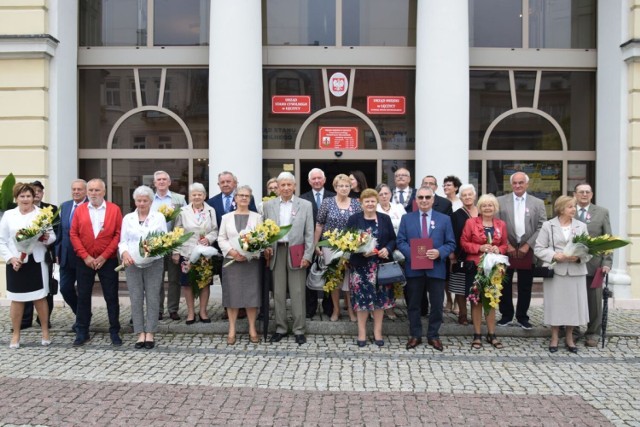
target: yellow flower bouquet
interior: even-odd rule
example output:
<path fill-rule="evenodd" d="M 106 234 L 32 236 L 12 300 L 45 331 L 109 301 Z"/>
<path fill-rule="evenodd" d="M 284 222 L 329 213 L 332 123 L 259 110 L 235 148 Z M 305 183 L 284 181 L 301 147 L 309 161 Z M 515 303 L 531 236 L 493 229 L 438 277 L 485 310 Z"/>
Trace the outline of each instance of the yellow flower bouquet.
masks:
<path fill-rule="evenodd" d="M 150 232 L 145 238 L 141 238 L 139 244 L 139 252 L 140 258 L 131 254 L 135 261 L 136 265 L 144 264 L 152 261 L 156 259 L 172 253 L 176 249 L 183 245 L 194 233 L 190 232 L 185 234 L 184 229 L 180 227 L 176 227 L 171 231 L 167 232 L 157 231 Z M 125 269 L 124 263 L 114 269 L 119 272 Z"/>
<path fill-rule="evenodd" d="M 498 308 L 503 287 L 503 280 L 506 274 L 507 266 L 509 265 L 508 256 L 490 253 L 486 253 L 481 256 L 476 275 L 467 300 L 474 304 L 482 303 L 485 315 L 489 313 L 491 309 Z"/>
<path fill-rule="evenodd" d="M 196 245 L 189 258 L 188 281 L 191 286 L 194 297 L 199 297 L 201 290 L 212 283 L 214 273 L 212 260 L 211 258 L 219 253 L 217 249 L 210 246 Z"/>
<path fill-rule="evenodd" d="M 58 216 L 58 210 L 54 214 L 52 205 L 47 207 L 41 208 L 30 226 L 18 230 L 15 236 L 16 247 L 21 253 L 20 257 L 22 262 L 31 253 L 36 242 L 48 231 L 53 230 L 54 222 Z"/>
<path fill-rule="evenodd" d="M 166 222 L 171 222 L 175 220 L 178 216 L 181 210 L 180 206 L 176 207 L 167 204 L 163 204 L 159 206 L 158 211 L 160 213 L 165 217 Z"/>
<path fill-rule="evenodd" d="M 248 259 L 258 258 L 263 251 L 279 240 L 290 231 L 292 225 L 282 226 L 278 226 L 276 222 L 270 219 L 266 219 L 265 221 L 257 225 L 255 228 L 241 231 L 237 240 L 238 245 L 234 247 L 239 252 Z M 232 260 L 223 265 L 226 267 L 234 263 L 236 260 Z"/>

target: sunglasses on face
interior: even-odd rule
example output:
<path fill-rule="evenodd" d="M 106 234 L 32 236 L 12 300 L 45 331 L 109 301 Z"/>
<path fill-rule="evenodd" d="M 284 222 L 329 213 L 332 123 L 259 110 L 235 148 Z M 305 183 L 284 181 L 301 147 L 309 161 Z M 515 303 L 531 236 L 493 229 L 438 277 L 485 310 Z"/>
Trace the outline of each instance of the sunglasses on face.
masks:
<path fill-rule="evenodd" d="M 432 196 L 430 195 L 420 195 L 416 197 L 419 200 L 428 200 L 432 199 Z"/>

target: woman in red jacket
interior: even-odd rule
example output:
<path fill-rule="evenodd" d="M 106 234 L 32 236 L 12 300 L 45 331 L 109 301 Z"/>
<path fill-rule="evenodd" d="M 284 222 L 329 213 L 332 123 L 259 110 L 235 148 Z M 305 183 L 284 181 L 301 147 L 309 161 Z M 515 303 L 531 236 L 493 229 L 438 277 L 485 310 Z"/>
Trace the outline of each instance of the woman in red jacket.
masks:
<path fill-rule="evenodd" d="M 480 197 L 477 205 L 479 212 L 479 217 L 469 218 L 466 222 L 460 240 L 460 244 L 467 255 L 466 260 L 473 261 L 477 265 L 483 253 L 505 254 L 507 250 L 507 234 L 506 223 L 496 217 L 499 208 L 499 204 L 494 194 L 487 194 Z M 474 337 L 472 343 L 472 349 L 480 349 L 482 345 L 481 333 L 482 303 L 471 303 L 472 318 L 474 331 Z M 488 334 L 486 340 L 494 347 L 499 349 L 504 347 L 496 337 L 495 330 L 496 324 L 494 307 L 486 316 Z"/>

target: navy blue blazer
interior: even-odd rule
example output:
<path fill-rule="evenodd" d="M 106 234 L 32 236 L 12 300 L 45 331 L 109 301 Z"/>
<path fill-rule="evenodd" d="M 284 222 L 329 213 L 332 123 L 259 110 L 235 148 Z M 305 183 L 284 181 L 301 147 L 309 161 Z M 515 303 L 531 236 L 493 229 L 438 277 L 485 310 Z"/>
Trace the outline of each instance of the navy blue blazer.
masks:
<path fill-rule="evenodd" d="M 318 207 L 316 204 L 314 193 L 314 189 L 309 191 L 301 194 L 300 198 L 304 199 L 312 203 L 313 213 L 314 225 L 317 221 Z M 323 196 L 323 200 L 330 197 L 335 197 L 335 193 L 325 189 Z"/>
<path fill-rule="evenodd" d="M 60 208 L 58 231 L 56 236 L 55 249 L 56 256 L 58 259 L 61 268 L 75 268 L 76 258 L 74 250 L 69 236 L 71 225 L 70 216 L 74 201 L 72 200 L 63 202 Z M 82 203 L 84 203 L 88 200 L 86 198 Z"/>
<path fill-rule="evenodd" d="M 378 212 L 377 214 L 378 224 L 378 231 L 377 244 L 376 248 L 379 250 L 386 247 L 389 254 L 389 260 L 391 260 L 391 255 L 395 249 L 396 245 L 396 235 L 390 217 L 386 214 Z M 348 229 L 352 229 L 365 230 L 367 227 L 364 217 L 364 212 L 360 212 L 350 216 L 345 227 Z M 350 261 L 351 265 L 356 266 L 365 266 L 370 258 L 364 257 L 361 253 L 351 254 Z"/>
<path fill-rule="evenodd" d="M 218 226 L 220 226 L 222 217 L 225 213 L 224 211 L 223 194 L 219 193 L 206 201 L 207 204 L 213 208 L 214 208 L 216 216 Z M 252 195 L 249 206 L 249 210 L 254 212 L 258 212 L 253 196 Z M 235 201 L 232 200 L 231 207 L 231 211 L 235 211 L 236 209 Z"/>
<path fill-rule="evenodd" d="M 446 260 L 450 254 L 455 250 L 456 244 L 451 221 L 448 215 L 443 214 L 432 209 L 431 212 L 431 219 L 432 223 L 429 237 L 433 240 L 433 247 L 439 251 L 439 258 L 435 260 L 433 269 L 427 270 L 411 270 L 411 259 L 410 240 L 416 238 L 421 238 L 421 211 L 417 211 L 409 213 L 403 216 L 400 224 L 396 241 L 398 249 L 402 252 L 405 257 L 405 277 L 415 277 L 426 276 L 431 278 L 446 279 Z"/>

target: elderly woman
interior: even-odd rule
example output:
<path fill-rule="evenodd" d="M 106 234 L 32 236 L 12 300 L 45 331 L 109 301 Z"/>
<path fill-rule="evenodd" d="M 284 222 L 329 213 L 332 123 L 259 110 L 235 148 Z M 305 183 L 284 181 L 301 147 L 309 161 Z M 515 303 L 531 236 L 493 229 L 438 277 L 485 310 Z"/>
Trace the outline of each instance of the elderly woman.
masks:
<path fill-rule="evenodd" d="M 399 226 L 402 216 L 406 214 L 405 208 L 401 204 L 392 202 L 392 192 L 390 188 L 387 184 L 381 183 L 375 188 L 378 193 L 378 199 L 377 212 L 387 214 L 391 219 L 395 234 L 397 234 Z M 398 319 L 393 308 L 385 309 L 385 313 L 389 319 L 393 320 Z M 388 291 L 393 295 L 393 290 L 392 288 Z"/>
<path fill-rule="evenodd" d="M 191 278 L 188 272 L 191 267 L 189 260 L 196 245 L 211 246 L 216 241 L 218 234 L 218 227 L 215 210 L 205 202 L 206 198 L 206 189 L 201 183 L 192 183 L 189 188 L 189 204 L 182 208 L 175 222 L 174 226 L 184 228 L 185 233 L 194 232 L 193 236 L 178 249 L 179 253 L 173 253 L 173 262 L 183 264 L 183 271 L 181 275 L 181 284 L 187 305 L 187 315 L 186 324 L 190 325 L 196 322 L 195 307 L 195 299 L 192 286 L 200 286 L 191 282 Z M 199 318 L 201 323 L 210 323 L 211 321 L 207 313 L 207 308 L 210 292 L 210 282 L 200 289 L 199 300 Z"/>
<path fill-rule="evenodd" d="M 326 198 L 323 200 L 318 213 L 315 232 L 315 243 L 317 244 L 322 238 L 322 233 L 335 229 L 341 230 L 345 228 L 348 220 L 351 215 L 362 211 L 360 203 L 357 199 L 349 197 L 351 186 L 350 178 L 344 174 L 338 174 L 333 181 L 333 186 L 337 196 Z M 336 289 L 332 292 L 331 297 L 333 304 L 333 312 L 331 318 L 332 322 L 338 321 L 340 316 L 339 295 L 340 289 Z M 348 313 L 352 322 L 356 322 L 356 317 L 351 307 L 347 281 L 347 287 L 343 287 Z"/>
<path fill-rule="evenodd" d="M 466 253 L 462 247 L 460 241 L 465 224 L 468 219 L 478 217 L 478 209 L 475 205 L 476 197 L 476 190 L 472 184 L 460 185 L 460 198 L 462 202 L 462 207 L 454 212 L 451 216 L 452 225 L 456 241 L 456 250 L 450 254 L 449 258 L 452 269 L 449 279 L 449 289 L 455 296 L 455 300 L 459 310 L 458 315 L 458 323 L 462 325 L 468 325 L 467 308 L 467 304 L 466 297 L 468 296 L 470 287 L 473 282 L 473 275 L 464 273 L 466 269 L 475 274 L 475 268 L 472 261 L 467 261 Z"/>
<path fill-rule="evenodd" d="M 227 344 L 232 345 L 236 344 L 236 321 L 240 308 L 245 308 L 247 313 L 249 328 L 249 340 L 253 343 L 259 343 L 260 339 L 256 330 L 257 309 L 261 304 L 261 289 L 260 282 L 262 264 L 259 259 L 248 260 L 239 250 L 238 239 L 241 231 L 254 229 L 262 220 L 262 216 L 254 212 L 248 211 L 252 193 L 251 187 L 245 185 L 237 188 L 235 198 L 237 209 L 223 216 L 221 222 L 218 243 L 225 257 L 225 263 L 233 259 L 233 263 L 225 267 L 222 276 L 222 305 L 228 309 L 229 325 Z"/>
<path fill-rule="evenodd" d="M 40 319 L 48 319 L 49 313 L 46 298 L 49 292 L 49 274 L 45 256 L 47 250 L 46 246 L 54 242 L 56 237 L 52 230 L 46 232 L 34 242 L 28 253 L 22 252 L 17 247 L 15 237 L 19 230 L 31 226 L 40 211 L 34 204 L 35 190 L 30 184 L 18 183 L 13 187 L 13 196 L 17 203 L 17 207 L 5 212 L 0 222 L 0 255 L 6 263 L 7 299 L 11 301 L 10 314 L 13 332 L 9 347 L 13 349 L 19 348 L 20 344 L 21 319 L 23 315 L 25 302 L 33 301 Z M 42 336 L 41 345 L 46 346 L 50 345 L 48 321 L 42 321 Z"/>
<path fill-rule="evenodd" d="M 576 202 L 574 198 L 567 196 L 560 196 L 555 202 L 554 207 L 555 217 L 545 222 L 542 227 L 536 240 L 534 251 L 535 256 L 547 266 L 553 265 L 554 278 L 545 278 L 543 282 L 544 302 L 544 323 L 551 325 L 551 339 L 548 350 L 553 353 L 558 351 L 559 329 L 563 324 L 566 328 L 565 344 L 568 351 L 572 353 L 578 352 L 573 339 L 573 327 L 587 324 L 589 319 L 586 284 L 587 266 L 578 257 L 565 255 L 563 251 L 565 247 L 575 236 L 588 233 L 586 224 L 574 218 L 576 211 Z"/>
<path fill-rule="evenodd" d="M 138 339 L 134 346 L 137 349 L 154 349 L 154 335 L 157 331 L 159 306 L 159 296 L 160 288 L 163 284 L 164 263 L 162 257 L 155 257 L 151 259 L 142 259 L 139 255 L 139 242 L 153 232 L 167 232 L 166 220 L 162 214 L 150 210 L 154 197 L 153 191 L 147 186 L 140 186 L 134 190 L 133 197 L 136 207 L 135 211 L 124 216 L 118 249 L 123 264 L 126 268 L 126 278 L 131 304 L 131 311 L 134 333 L 138 334 Z M 143 310 L 146 302 L 146 316 Z"/>
<path fill-rule="evenodd" d="M 505 254 L 507 250 L 507 230 L 505 222 L 496 217 L 499 210 L 499 203 L 493 194 L 484 194 L 478 201 L 478 207 L 479 215 L 474 218 L 469 218 L 465 223 L 460 240 L 460 244 L 465 252 L 467 261 L 473 261 L 477 266 L 483 253 Z M 473 350 L 482 348 L 481 325 L 483 307 L 481 302 L 471 304 L 472 317 L 474 332 L 472 344 Z M 493 307 L 485 316 L 487 325 L 487 332 L 486 341 L 498 350 L 504 347 L 497 338 L 495 332 L 496 326 L 495 311 Z M 475 271 L 470 271 L 466 274 L 475 276 Z"/>
<path fill-rule="evenodd" d="M 463 203 L 458 196 L 460 187 L 461 187 L 462 183 L 458 177 L 451 175 L 448 176 L 443 179 L 443 190 L 447 199 L 452 203 L 452 209 L 454 212 L 458 209 L 462 207 Z"/>
<path fill-rule="evenodd" d="M 360 193 L 365 189 L 368 188 L 366 177 L 363 172 L 359 170 L 355 170 L 350 173 L 349 178 L 351 186 L 351 190 L 349 196 L 350 197 L 357 199 L 360 197 Z"/>
<path fill-rule="evenodd" d="M 393 294 L 389 292 L 388 285 L 377 285 L 377 269 L 380 261 L 389 259 L 395 247 L 395 233 L 390 217 L 386 214 L 377 212 L 378 194 L 374 189 L 365 189 L 361 194 L 360 200 L 364 211 L 357 213 L 348 218 L 347 227 L 368 232 L 377 239 L 377 247 L 369 253 L 361 254 L 352 254 L 350 258 L 351 271 L 349 284 L 353 309 L 357 314 L 358 328 L 357 346 L 363 347 L 367 344 L 366 337 L 366 323 L 369 312 L 373 312 L 374 328 L 374 343 L 379 347 L 385 345 L 382 336 L 382 326 L 384 310 L 393 308 L 395 304 Z"/>

